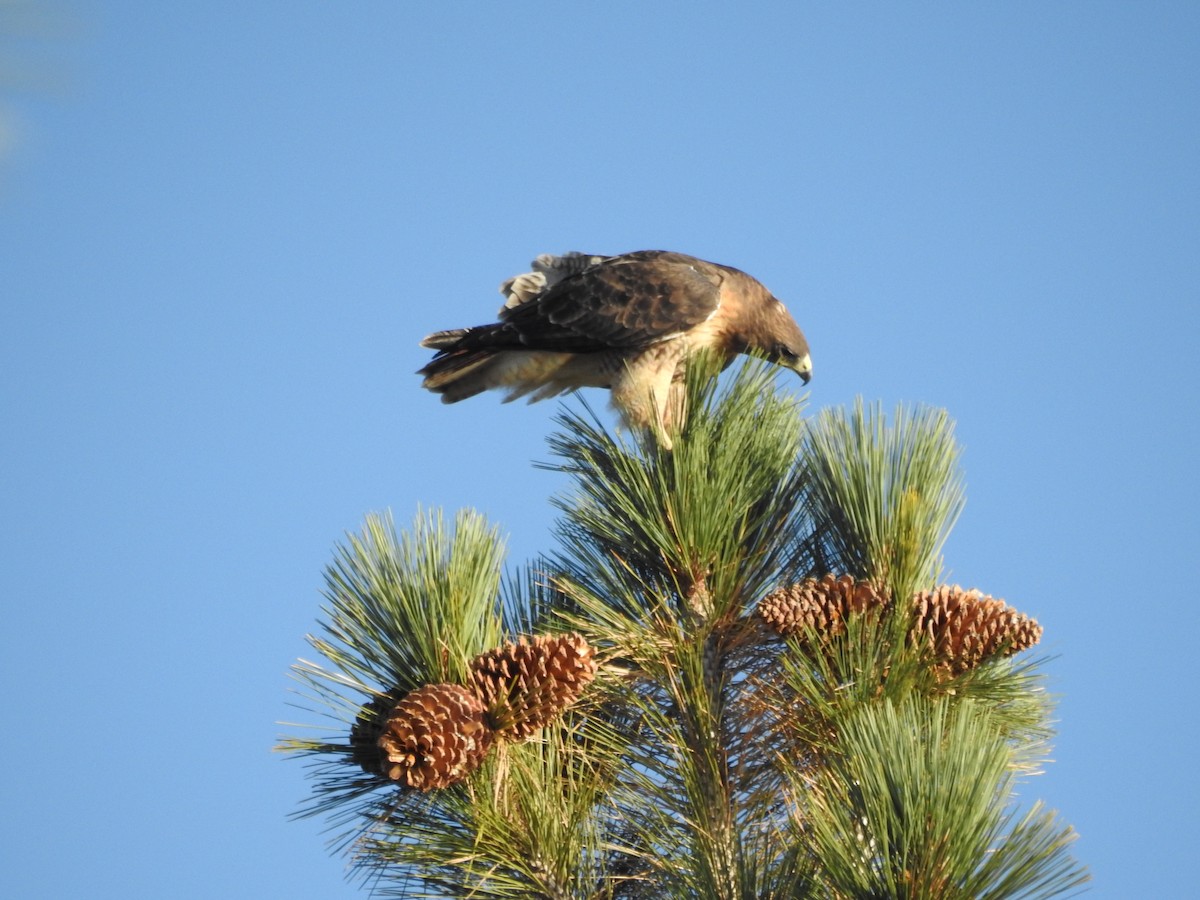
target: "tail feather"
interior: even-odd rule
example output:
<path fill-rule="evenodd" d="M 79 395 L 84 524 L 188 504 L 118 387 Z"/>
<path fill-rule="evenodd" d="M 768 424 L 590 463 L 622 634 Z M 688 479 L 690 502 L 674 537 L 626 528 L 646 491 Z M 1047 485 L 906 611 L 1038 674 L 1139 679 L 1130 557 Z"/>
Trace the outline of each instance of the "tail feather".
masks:
<path fill-rule="evenodd" d="M 431 349 L 440 350 L 446 350 L 454 348 L 473 328 L 461 328 L 435 332 L 421 339 L 420 346 Z"/>
<path fill-rule="evenodd" d="M 532 402 L 554 396 L 586 384 L 604 385 L 607 374 L 593 372 L 591 366 L 576 366 L 572 352 L 529 351 L 511 326 L 502 321 L 498 323 L 433 332 L 420 342 L 423 347 L 437 351 L 435 357 L 417 373 L 423 377 L 423 387 L 440 395 L 443 403 L 454 403 L 493 388 L 506 389 L 505 403 L 524 396 Z M 608 258 L 572 252 L 559 256 L 544 254 L 532 262 L 533 271 L 509 279 L 500 288 L 506 299 L 501 319 L 507 310 L 535 299 L 548 288 Z"/>
<path fill-rule="evenodd" d="M 492 386 L 492 379 L 487 375 L 497 360 L 497 353 L 489 350 L 452 350 L 440 354 L 417 372 L 423 376 L 422 386 L 442 396 L 443 402 L 452 403 L 478 394 Z"/>
<path fill-rule="evenodd" d="M 493 388 L 506 389 L 505 402 L 528 396 L 531 403 L 584 385 L 572 354 L 485 348 L 469 349 L 444 350 L 417 373 L 424 378 L 423 387 L 440 395 L 443 403 L 454 403 Z"/>

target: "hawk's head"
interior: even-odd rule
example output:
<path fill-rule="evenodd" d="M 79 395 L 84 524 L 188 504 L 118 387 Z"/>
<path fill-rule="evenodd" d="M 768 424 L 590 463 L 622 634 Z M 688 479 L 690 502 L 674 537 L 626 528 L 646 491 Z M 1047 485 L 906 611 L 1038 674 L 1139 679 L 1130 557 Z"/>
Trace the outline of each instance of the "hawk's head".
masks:
<path fill-rule="evenodd" d="M 803 333 L 781 301 L 772 297 L 771 309 L 769 315 L 771 319 L 770 333 L 772 341 L 765 349 L 768 358 L 771 362 L 796 372 L 806 385 L 812 377 L 812 365 L 808 343 Z"/>

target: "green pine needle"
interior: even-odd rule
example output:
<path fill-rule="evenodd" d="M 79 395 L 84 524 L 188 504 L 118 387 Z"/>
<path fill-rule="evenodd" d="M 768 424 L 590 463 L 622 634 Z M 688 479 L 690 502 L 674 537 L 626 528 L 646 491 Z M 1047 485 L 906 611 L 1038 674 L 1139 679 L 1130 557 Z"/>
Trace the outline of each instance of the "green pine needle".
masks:
<path fill-rule="evenodd" d="M 453 533 L 449 533 L 440 511 L 416 515 L 411 531 L 398 535 L 390 516 L 367 516 L 362 534 L 348 536 L 348 544 L 338 549 L 335 563 L 326 570 L 325 636 L 312 639 L 314 645 L 341 670 L 387 690 L 406 692 L 426 683 L 464 681 L 469 659 L 499 642 L 502 633 L 497 601 L 504 550 L 497 529 L 475 512 L 463 509 L 455 518 Z"/>
<path fill-rule="evenodd" d="M 796 837 L 814 856 L 830 896 L 905 898 L 909 900 L 960 900 L 1011 897 L 1051 897 L 1078 888 L 1087 880 L 1085 872 L 1067 852 L 1075 834 L 1037 806 L 1020 818 L 1011 805 L 1014 780 L 1010 747 L 992 720 L 992 713 L 978 704 L 912 695 L 903 701 L 863 704 L 839 723 L 838 748 L 814 779 L 799 786 L 807 798 Z"/>
<path fill-rule="evenodd" d="M 944 410 L 897 408 L 889 424 L 879 407 L 867 407 L 859 399 L 851 412 L 839 409 L 823 411 L 806 432 L 803 455 L 812 475 L 808 500 L 814 521 L 816 546 L 830 563 L 829 570 L 871 580 L 894 597 L 906 597 L 935 585 L 942 571 L 941 549 L 964 504 L 964 488 L 959 463 L 960 450 L 953 437 L 953 424 Z"/>
<path fill-rule="evenodd" d="M 802 522 L 803 474 L 796 464 L 801 432 L 799 402 L 778 392 L 771 367 L 760 361 L 747 361 L 726 383 L 704 375 L 700 366 L 693 367 L 688 385 L 690 416 L 672 451 L 663 451 L 652 439 L 640 437 L 632 442 L 611 436 L 592 418 L 566 413 L 559 420 L 564 429 L 549 442 L 562 461 L 557 468 L 574 476 L 574 492 L 555 501 L 565 516 L 558 532 L 563 551 L 554 561 L 565 590 L 594 609 L 596 600 L 610 608 L 597 628 L 626 632 L 648 625 L 670 631 L 694 628 L 697 622 L 736 616 L 783 576 L 796 570 Z"/>
<path fill-rule="evenodd" d="M 469 787 L 431 805 L 409 811 L 404 818 L 393 818 L 377 831 L 364 849 L 375 870 L 377 892 L 387 896 L 468 896 L 476 898 L 583 898 L 609 896 L 605 815 L 599 814 L 622 747 L 609 729 L 576 717 L 546 729 L 538 740 L 501 747 Z"/>
<path fill-rule="evenodd" d="M 337 832 L 332 843 L 340 851 L 348 848 L 358 835 L 418 800 L 412 792 L 402 792 L 381 776 L 366 774 L 353 758 L 349 733 L 364 704 L 376 697 L 398 697 L 426 683 L 466 683 L 469 659 L 501 642 L 503 636 L 498 593 L 504 549 L 497 530 L 472 510 L 458 513 L 451 533 L 439 512 L 418 513 L 410 531 L 398 534 L 390 516 L 368 515 L 361 534 L 349 536 L 326 571 L 325 606 L 321 634 L 308 639 L 325 661 L 299 660 L 292 672 L 301 687 L 302 707 L 331 724 L 305 727 L 327 737 L 287 737 L 276 749 L 309 760 L 314 795 L 300 811 L 301 816 L 328 815 Z"/>

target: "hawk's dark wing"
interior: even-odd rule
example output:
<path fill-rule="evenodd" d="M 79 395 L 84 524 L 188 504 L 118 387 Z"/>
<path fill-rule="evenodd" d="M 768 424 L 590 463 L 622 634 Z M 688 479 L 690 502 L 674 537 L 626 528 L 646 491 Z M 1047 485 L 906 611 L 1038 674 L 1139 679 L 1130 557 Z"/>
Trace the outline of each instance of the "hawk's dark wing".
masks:
<path fill-rule="evenodd" d="M 587 352 L 644 347 L 687 330 L 705 321 L 718 307 L 723 276 L 720 267 L 686 255 L 661 251 L 643 251 L 606 259 L 552 285 L 535 298 L 502 311 L 500 327 L 490 336 L 498 343 L 518 342 L 526 348 L 567 352 Z"/>

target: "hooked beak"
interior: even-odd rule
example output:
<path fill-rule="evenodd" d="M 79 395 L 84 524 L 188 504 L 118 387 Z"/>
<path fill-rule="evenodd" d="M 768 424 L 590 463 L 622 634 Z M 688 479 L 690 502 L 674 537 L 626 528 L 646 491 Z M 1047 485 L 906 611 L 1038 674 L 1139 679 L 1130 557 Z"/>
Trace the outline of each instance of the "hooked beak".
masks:
<path fill-rule="evenodd" d="M 792 367 L 800 377 L 804 384 L 808 384 L 812 376 L 812 364 L 810 354 L 806 354 L 797 360 Z"/>

